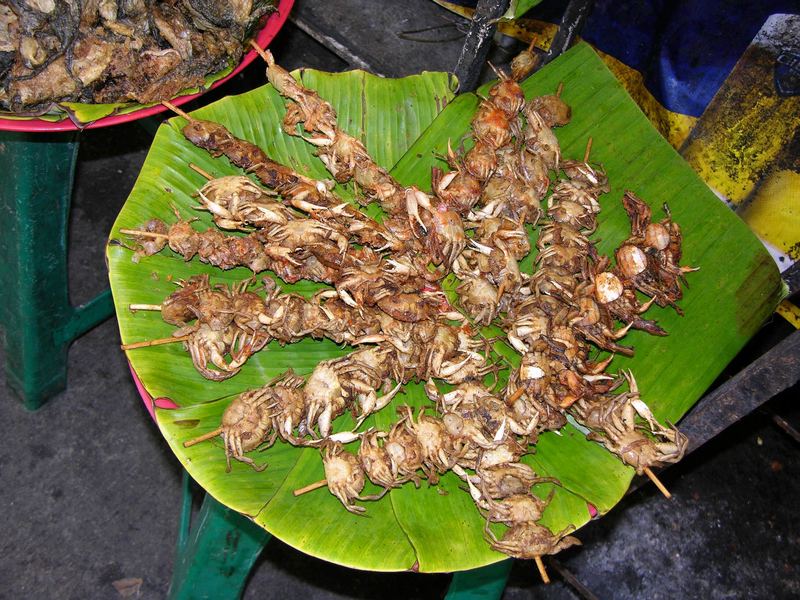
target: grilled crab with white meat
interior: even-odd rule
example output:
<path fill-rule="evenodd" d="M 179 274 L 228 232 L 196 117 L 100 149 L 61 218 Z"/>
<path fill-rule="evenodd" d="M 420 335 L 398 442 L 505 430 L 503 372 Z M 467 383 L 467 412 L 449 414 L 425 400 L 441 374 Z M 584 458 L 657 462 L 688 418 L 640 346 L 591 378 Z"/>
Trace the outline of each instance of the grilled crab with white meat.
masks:
<path fill-rule="evenodd" d="M 198 209 L 209 211 L 216 225 L 222 229 L 248 231 L 255 227 L 262 227 L 276 224 L 283 225 L 297 217 L 290 209 L 280 202 L 273 199 L 268 191 L 258 186 L 246 176 L 226 176 L 210 180 L 197 192 L 200 202 Z"/>
<path fill-rule="evenodd" d="M 562 550 L 582 543 L 576 538 L 567 534 L 575 528 L 569 527 L 554 535 L 549 529 L 532 521 L 514 522 L 499 540 L 489 528 L 487 520 L 484 530 L 485 537 L 493 549 L 519 559 L 535 559 L 544 555 L 556 554 Z"/>
<path fill-rule="evenodd" d="M 348 400 L 354 400 L 359 413 L 358 420 L 359 424 L 369 415 L 385 407 L 398 392 L 401 386 L 397 385 L 388 393 L 378 397 L 376 392 L 392 373 L 392 367 L 388 351 L 373 347 L 354 352 L 344 357 L 320 362 L 311 374 L 304 389 L 306 405 L 305 426 L 311 432 L 317 424 L 321 438 L 329 437 L 332 421 L 344 412 L 348 405 Z"/>
<path fill-rule="evenodd" d="M 635 468 L 638 475 L 643 474 L 646 468 L 661 466 L 679 461 L 685 453 L 688 442 L 687 438 L 673 426 L 666 427 L 658 423 L 647 405 L 640 399 L 637 385 L 631 371 L 623 372 L 629 384 L 629 392 L 615 396 L 602 398 L 598 401 L 582 400 L 575 404 L 575 413 L 582 423 L 594 431 L 587 434 L 587 439 L 600 442 L 611 452 L 617 455 L 627 464 Z M 636 421 L 637 416 L 643 420 L 642 425 Z"/>
<path fill-rule="evenodd" d="M 298 444 L 303 443 L 292 433 L 299 423 L 304 411 L 303 392 L 300 388 L 304 382 L 302 378 L 295 376 L 290 369 L 279 378 L 260 388 L 248 390 L 234 398 L 223 414 L 220 427 L 226 455 L 227 470 L 230 471 L 230 459 L 232 458 L 250 465 L 257 471 L 263 470 L 267 465 L 258 465 L 244 454 L 260 447 L 269 448 L 278 436 L 285 440 Z"/>
<path fill-rule="evenodd" d="M 344 449 L 340 443 L 328 443 L 322 450 L 325 477 L 329 491 L 338 498 L 347 510 L 355 514 L 363 514 L 366 509 L 353 503 L 357 499 L 361 499 L 360 494 L 365 484 L 365 475 L 357 457 Z"/>

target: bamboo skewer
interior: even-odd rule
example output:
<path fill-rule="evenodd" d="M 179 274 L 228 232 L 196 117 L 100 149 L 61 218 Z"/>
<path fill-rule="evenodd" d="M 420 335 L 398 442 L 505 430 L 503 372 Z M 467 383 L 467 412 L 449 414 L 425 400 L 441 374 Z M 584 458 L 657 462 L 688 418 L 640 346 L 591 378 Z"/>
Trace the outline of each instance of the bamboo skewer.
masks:
<path fill-rule="evenodd" d="M 667 499 L 671 499 L 671 494 L 649 467 L 645 467 L 643 470 L 647 476 Z"/>
<path fill-rule="evenodd" d="M 220 426 L 216 429 L 206 433 L 196 438 L 187 441 L 183 443 L 183 447 L 187 448 L 207 440 L 211 439 L 215 437 L 223 432 L 223 427 Z"/>
<path fill-rule="evenodd" d="M 557 88 L 556 94 L 555 95 L 560 98 L 560 96 L 563 90 L 564 85 L 563 82 L 560 82 Z"/>
<path fill-rule="evenodd" d="M 318 489 L 327 485 L 327 479 L 323 479 L 316 482 L 307 485 L 301 488 L 297 489 L 293 491 L 293 495 L 296 497 L 311 491 Z"/>
<path fill-rule="evenodd" d="M 169 239 L 169 235 L 155 232 L 150 232 L 142 230 L 128 229 L 119 229 L 120 234 L 142 237 L 159 238 Z"/>
<path fill-rule="evenodd" d="M 121 345 L 121 350 L 128 350 L 146 347 L 169 344 L 189 340 L 191 336 L 187 335 L 185 336 L 162 338 Z"/>
<path fill-rule="evenodd" d="M 159 304 L 157 305 L 155 304 L 129 304 L 129 310 L 133 312 L 141 310 L 150 311 L 161 311 L 163 307 Z"/>
<path fill-rule="evenodd" d="M 193 121 L 195 120 L 185 112 L 171 103 L 167 101 L 162 101 L 162 105 L 163 105 L 178 115 L 189 121 Z"/>
<path fill-rule="evenodd" d="M 250 44 L 253 48 L 261 57 L 265 62 L 268 62 L 267 54 L 266 53 L 255 41 L 251 39 Z"/>
<path fill-rule="evenodd" d="M 544 584 L 550 584 L 550 579 L 548 575 L 543 562 L 541 556 L 535 556 L 534 559 L 540 575 Z"/>
<path fill-rule="evenodd" d="M 214 179 L 214 177 L 206 171 L 197 165 L 193 163 L 188 163 L 190 168 L 210 181 L 210 180 Z"/>
<path fill-rule="evenodd" d="M 593 138 L 590 136 L 587 141 L 586 149 L 585 150 L 583 162 L 588 164 L 590 154 L 592 148 Z"/>
<path fill-rule="evenodd" d="M 511 405 L 518 399 L 521 397 L 524 392 L 525 391 L 523 387 L 519 387 L 506 401 L 506 404 L 510 406 Z"/>

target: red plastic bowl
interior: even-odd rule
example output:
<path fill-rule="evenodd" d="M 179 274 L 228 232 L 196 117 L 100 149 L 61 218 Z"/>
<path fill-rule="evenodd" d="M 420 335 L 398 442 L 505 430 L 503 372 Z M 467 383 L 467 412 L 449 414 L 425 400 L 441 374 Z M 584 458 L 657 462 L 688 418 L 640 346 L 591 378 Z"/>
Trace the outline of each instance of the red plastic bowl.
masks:
<path fill-rule="evenodd" d="M 0 119 L 0 130 L 27 132 L 48 132 L 71 131 L 111 126 L 151 116 L 167 110 L 163 105 L 159 104 L 120 115 L 109 115 L 79 127 L 68 117 L 56 122 L 45 121 L 36 117 L 25 119 Z M 264 26 L 256 36 L 255 41 L 264 50 L 274 38 L 285 22 L 295 0 L 279 0 L 277 4 L 277 11 L 269 16 Z M 217 87 L 236 75 L 255 59 L 258 55 L 255 50 L 251 50 L 243 56 L 241 61 L 232 72 L 223 78 L 215 82 L 206 90 L 193 94 L 176 97 L 169 101 L 176 106 L 180 106 L 197 98 L 209 90 Z"/>

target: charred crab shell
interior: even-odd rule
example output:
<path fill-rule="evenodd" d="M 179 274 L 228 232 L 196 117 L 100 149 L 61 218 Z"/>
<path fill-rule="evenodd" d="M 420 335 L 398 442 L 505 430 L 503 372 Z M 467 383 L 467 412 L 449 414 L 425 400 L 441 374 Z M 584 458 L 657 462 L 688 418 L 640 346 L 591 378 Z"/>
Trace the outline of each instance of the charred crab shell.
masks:
<path fill-rule="evenodd" d="M 618 299 L 622 294 L 624 290 L 623 284 L 617 276 L 610 272 L 602 272 L 595 277 L 595 295 L 601 303 L 606 304 Z"/>
<path fill-rule="evenodd" d="M 636 246 L 627 244 L 619 249 L 617 253 L 617 262 L 623 274 L 627 277 L 634 277 L 647 269 L 647 258 L 644 252 Z"/>
<path fill-rule="evenodd" d="M 540 367 L 536 365 L 524 365 L 520 367 L 520 375 L 523 380 L 537 380 L 542 378 L 545 374 L 544 370 Z"/>
<path fill-rule="evenodd" d="M 649 223 L 645 230 L 645 244 L 646 246 L 660 251 L 666 249 L 670 242 L 670 236 L 669 232 L 665 226 L 659 223 Z"/>

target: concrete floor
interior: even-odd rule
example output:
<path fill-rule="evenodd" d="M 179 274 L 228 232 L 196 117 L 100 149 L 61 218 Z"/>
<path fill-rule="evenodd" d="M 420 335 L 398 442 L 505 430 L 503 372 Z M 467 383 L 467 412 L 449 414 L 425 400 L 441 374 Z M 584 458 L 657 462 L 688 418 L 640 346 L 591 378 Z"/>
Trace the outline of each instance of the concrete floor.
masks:
<path fill-rule="evenodd" d="M 171 578 L 181 495 L 181 469 L 146 412 L 134 387 L 122 352 L 115 320 L 111 319 L 75 342 L 70 352 L 69 388 L 35 413 L 26 412 L 4 387 L 4 375 L 0 373 L 0 495 L 0 598 L 120 598 L 114 583 L 127 578 L 141 578 L 137 598 L 164 598 Z M 675 498 L 668 502 L 649 485 L 630 495 L 610 514 L 580 532 L 584 546 L 560 554 L 557 560 L 599 598 L 784 598 L 800 596 L 800 521 L 795 505 L 800 493 L 800 455 L 797 443 L 774 426 L 766 411 L 745 419 L 679 465 L 662 474 Z M 104 240 L 132 185 L 149 146 L 149 136 L 135 124 L 84 133 L 71 221 L 70 264 L 74 302 L 87 300 L 107 285 L 104 261 Z M 244 596 L 248 599 L 295 596 L 316 598 L 435 598 L 443 596 L 449 577 L 408 574 L 374 574 L 343 569 L 306 556 L 274 539 L 260 557 Z M 304 65 L 330 70 L 346 69 L 346 63 L 323 49 L 294 26 L 288 24 L 272 47 L 281 62 L 291 68 Z M 574 598 L 577 593 L 551 569 L 554 584 L 544 587 L 531 564 L 516 563 L 504 597 Z M 253 66 L 223 90 L 229 94 L 264 81 L 260 66 Z M 797 424 L 799 415 L 790 393 L 766 405 Z M 765 345 L 788 330 L 777 318 L 753 345 Z"/>

